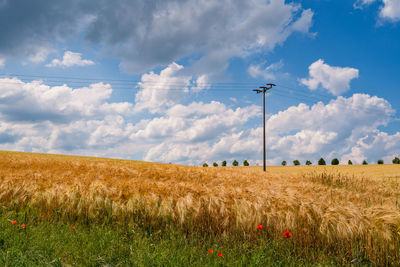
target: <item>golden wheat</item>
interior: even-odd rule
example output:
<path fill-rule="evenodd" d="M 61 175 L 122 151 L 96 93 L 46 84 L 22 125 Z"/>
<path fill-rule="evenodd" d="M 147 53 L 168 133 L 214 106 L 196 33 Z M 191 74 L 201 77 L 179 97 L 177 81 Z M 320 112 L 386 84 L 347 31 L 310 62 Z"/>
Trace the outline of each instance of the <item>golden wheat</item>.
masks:
<path fill-rule="evenodd" d="M 10 209 L 35 208 L 36 216 L 42 219 L 79 220 L 90 222 L 107 220 L 128 223 L 137 220 L 152 227 L 167 218 L 184 229 L 225 235 L 236 232 L 253 239 L 257 237 L 256 226 L 262 223 L 269 238 L 281 238 L 284 230 L 292 231 L 294 245 L 298 250 L 310 246 L 317 246 L 323 249 L 348 251 L 350 257 L 355 242 L 362 247 L 366 255 L 380 264 L 389 264 L 391 260 L 400 260 L 400 215 L 399 190 L 400 167 L 396 165 L 271 167 L 266 174 L 256 167 L 226 167 L 212 168 L 192 167 L 164 164 L 152 164 L 132 161 L 12 152 L 0 152 L 0 204 Z"/>

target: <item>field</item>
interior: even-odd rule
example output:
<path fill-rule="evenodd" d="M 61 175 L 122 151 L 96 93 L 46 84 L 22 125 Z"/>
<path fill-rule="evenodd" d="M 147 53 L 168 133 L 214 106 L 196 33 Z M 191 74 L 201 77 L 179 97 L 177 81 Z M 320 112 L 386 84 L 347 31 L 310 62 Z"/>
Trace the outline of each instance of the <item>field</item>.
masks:
<path fill-rule="evenodd" d="M 378 265 L 400 265 L 400 165 L 302 166 L 269 167 L 267 173 L 262 172 L 262 167 L 194 167 L 123 160 L 13 152 L 2 151 L 0 155 L 0 184 L 1 226 L 0 245 L 3 249 L 0 259 L 2 265 L 23 265 L 27 262 L 39 264 L 44 262 L 37 260 L 53 257 L 54 261 L 46 261 L 50 265 L 177 265 L 283 265 L 341 265 L 374 263 Z M 28 246 L 48 237 L 48 246 L 55 248 L 49 252 L 40 246 L 33 250 Z M 83 240 L 87 240 L 87 244 L 92 244 L 90 240 L 102 240 L 110 246 L 96 244 L 82 247 L 80 252 L 73 249 Z M 212 245 L 224 252 L 222 257 L 207 255 L 207 251 Z M 26 224 L 26 230 L 12 231 L 12 220 Z M 76 230 L 56 230 L 65 226 L 78 226 Z M 22 249 L 31 249 L 31 257 L 21 254 Z M 77 234 L 79 229 L 80 239 L 69 240 L 68 236 Z M 132 255 L 132 242 L 141 244 Z M 136 263 L 127 261 L 127 256 L 136 259 Z M 283 235 L 284 231 L 290 231 L 290 239 Z M 111 246 L 118 248 L 115 253 L 110 250 Z M 36 257 L 37 251 L 45 251 Z M 19 258 L 27 261 L 14 262 Z M 81 253 L 90 253 L 85 258 Z M 256 229 L 261 224 L 264 229 Z"/>

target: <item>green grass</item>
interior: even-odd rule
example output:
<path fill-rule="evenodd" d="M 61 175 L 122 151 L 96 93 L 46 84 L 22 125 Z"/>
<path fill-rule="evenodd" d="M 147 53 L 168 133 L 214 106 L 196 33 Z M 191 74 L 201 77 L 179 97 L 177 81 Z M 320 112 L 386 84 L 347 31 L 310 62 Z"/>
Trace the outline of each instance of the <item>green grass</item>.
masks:
<path fill-rule="evenodd" d="M 182 233 L 175 227 L 171 225 L 166 229 L 153 232 L 135 225 L 129 227 L 115 223 L 111 224 L 93 224 L 89 225 L 66 222 L 49 222 L 25 219 L 24 213 L 17 214 L 13 211 L 7 211 L 3 209 L 0 213 L 0 266 L 319 266 L 335 265 L 339 263 L 335 258 L 328 258 L 319 254 L 315 248 L 311 248 L 316 254 L 311 258 L 302 258 L 295 254 L 290 238 L 276 241 L 265 241 L 260 233 L 260 240 L 249 242 L 237 237 L 222 238 L 218 237 L 202 237 L 193 233 Z M 207 249 L 213 249 L 215 253 L 209 254 Z M 21 228 L 22 223 L 26 223 L 26 229 Z M 223 253 L 223 257 L 217 257 L 219 252 Z M 11 220 L 16 220 L 17 224 L 13 225 Z M 318 261 L 318 257 L 323 257 L 322 261 Z M 76 227 L 73 231 L 72 226 Z"/>

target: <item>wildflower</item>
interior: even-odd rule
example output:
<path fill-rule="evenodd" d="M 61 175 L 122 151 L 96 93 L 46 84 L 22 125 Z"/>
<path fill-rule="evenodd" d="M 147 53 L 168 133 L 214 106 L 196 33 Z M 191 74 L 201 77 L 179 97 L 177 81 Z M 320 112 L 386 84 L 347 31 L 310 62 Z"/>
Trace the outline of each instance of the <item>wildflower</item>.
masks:
<path fill-rule="evenodd" d="M 318 260 L 321 261 L 322 261 L 322 257 L 318 257 Z"/>
<path fill-rule="evenodd" d="M 285 231 L 283 234 L 286 238 L 290 238 L 291 234 L 289 231 Z"/>
<path fill-rule="evenodd" d="M 257 229 L 263 229 L 264 228 L 263 225 L 261 225 L 261 224 L 257 226 Z"/>
<path fill-rule="evenodd" d="M 218 253 L 218 257 L 222 257 L 222 253 Z"/>
<path fill-rule="evenodd" d="M 73 226 L 70 228 L 73 230 L 77 229 Z"/>
<path fill-rule="evenodd" d="M 12 224 L 16 225 L 14 224 L 18 223 L 16 221 L 12 221 Z"/>
<path fill-rule="evenodd" d="M 23 224 L 20 226 L 24 229 L 26 229 L 26 225 L 24 224 Z"/>
<path fill-rule="evenodd" d="M 209 248 L 208 253 L 210 253 L 210 254 L 214 252 L 211 248 L 210 250 Z"/>

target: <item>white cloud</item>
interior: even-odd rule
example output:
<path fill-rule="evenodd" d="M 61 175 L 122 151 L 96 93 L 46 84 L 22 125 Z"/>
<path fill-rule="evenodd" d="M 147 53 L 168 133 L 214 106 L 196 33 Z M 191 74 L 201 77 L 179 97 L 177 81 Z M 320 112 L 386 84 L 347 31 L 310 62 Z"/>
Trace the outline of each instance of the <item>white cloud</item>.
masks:
<path fill-rule="evenodd" d="M 135 110 L 138 111 L 147 110 L 152 114 L 163 111 L 166 107 L 170 107 L 177 103 L 179 103 L 189 90 L 191 78 L 190 76 L 183 76 L 179 74 L 179 71 L 183 69 L 183 66 L 173 63 L 172 63 L 158 74 L 152 72 L 142 75 L 141 81 L 139 84 L 140 89 L 135 98 Z"/>
<path fill-rule="evenodd" d="M 28 57 L 29 61 L 36 63 L 40 63 L 45 61 L 47 59 L 48 55 L 53 53 L 56 52 L 56 49 L 55 49 L 49 45 L 43 45 L 45 46 L 40 46 L 30 52 Z"/>
<path fill-rule="evenodd" d="M 398 0 L 379 0 L 379 1 L 379 2 L 383 2 L 383 4 L 380 8 L 379 17 L 384 20 L 388 20 L 394 22 L 396 22 L 400 20 L 400 1 Z M 357 0 L 354 4 L 354 8 L 361 9 L 373 3 L 378 1 L 378 0 Z"/>
<path fill-rule="evenodd" d="M 253 78 L 261 77 L 268 80 L 275 80 L 277 75 L 279 74 L 278 72 L 282 69 L 283 65 L 283 61 L 281 60 L 278 62 L 276 62 L 269 65 L 265 67 L 262 67 L 262 64 L 258 65 L 250 65 L 247 71 Z"/>
<path fill-rule="evenodd" d="M 205 89 L 209 89 L 211 85 L 208 80 L 208 76 L 204 74 L 202 75 L 200 75 L 195 82 L 195 86 L 191 88 L 191 91 L 196 92 L 197 92 L 201 91 Z"/>
<path fill-rule="evenodd" d="M 75 53 L 70 51 L 66 51 L 63 56 L 62 60 L 57 59 L 53 59 L 51 63 L 47 64 L 46 63 L 46 67 L 63 67 L 82 66 L 87 66 L 95 64 L 93 61 L 85 59 L 81 59 L 82 55 L 81 53 Z"/>
<path fill-rule="evenodd" d="M 400 1 L 398 0 L 383 0 L 384 5 L 381 9 L 379 14 L 382 18 L 391 20 L 392 21 L 399 21 L 400 19 Z"/>
<path fill-rule="evenodd" d="M 361 9 L 377 1 L 378 0 L 356 0 L 354 4 L 354 8 L 359 9 Z"/>
<path fill-rule="evenodd" d="M 241 161 L 248 158 L 253 164 L 262 158 L 262 127 L 249 128 L 249 124 L 253 118 L 259 119 L 261 112 L 260 106 L 248 106 L 231 108 L 220 102 L 193 102 L 187 105 L 175 102 L 170 106 L 165 106 L 163 112 L 156 117 L 144 118 L 137 122 L 137 116 L 132 112 L 133 103 L 108 103 L 112 90 L 110 85 L 100 83 L 77 89 L 72 89 L 65 85 L 52 87 L 37 81 L 27 83 L 14 79 L 0 79 L 0 149 L 75 154 L 143 159 L 154 161 L 195 164 L 206 161 L 226 160 L 230 162 L 234 159 Z M 283 160 L 290 162 L 297 158 L 303 163 L 308 159 L 314 162 L 322 156 L 328 161 L 334 157 L 344 160 L 352 159 L 356 164 L 366 158 L 370 163 L 382 158 L 387 162 L 399 151 L 400 141 L 400 132 L 391 135 L 377 129 L 388 124 L 395 112 L 388 101 L 379 97 L 362 94 L 355 94 L 350 97 L 340 97 L 325 104 L 320 102 L 311 106 L 304 104 L 293 106 L 269 117 L 267 124 L 267 156 L 269 164 L 278 164 Z"/>
<path fill-rule="evenodd" d="M 26 83 L 16 78 L 4 78 L 0 80 L 0 119 L 10 121 L 43 121 L 47 120 L 55 122 L 66 122 L 84 117 L 86 118 L 103 116 L 109 113 L 119 114 L 132 112 L 132 104 L 124 102 L 122 103 L 108 103 L 107 100 L 111 97 L 112 89 L 109 84 L 98 83 L 85 87 L 73 89 L 65 85 L 52 87 L 44 84 L 42 81 L 34 81 Z"/>
<path fill-rule="evenodd" d="M 350 83 L 352 79 L 358 78 L 359 74 L 358 69 L 346 67 L 334 67 L 327 64 L 321 59 L 320 59 L 313 63 L 309 67 L 309 74 L 310 78 L 306 79 L 307 78 L 300 79 L 300 82 L 308 87 L 312 90 L 316 90 L 320 85 L 334 95 L 339 95 L 349 90 L 350 88 Z"/>

